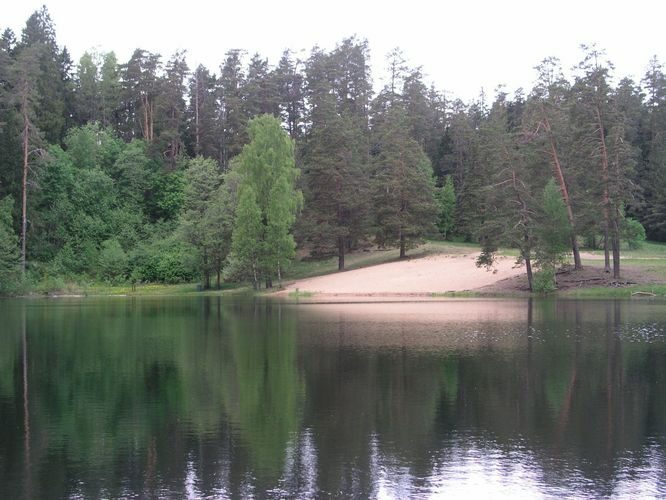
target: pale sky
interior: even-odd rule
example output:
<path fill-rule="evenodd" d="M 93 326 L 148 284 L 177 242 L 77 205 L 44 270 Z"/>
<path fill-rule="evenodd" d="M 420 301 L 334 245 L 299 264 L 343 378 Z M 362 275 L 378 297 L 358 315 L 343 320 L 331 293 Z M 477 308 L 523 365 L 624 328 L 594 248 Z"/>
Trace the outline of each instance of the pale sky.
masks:
<path fill-rule="evenodd" d="M 490 97 L 498 84 L 505 84 L 508 92 L 520 87 L 530 89 L 535 77 L 534 66 L 547 56 L 558 56 L 567 71 L 581 59 L 579 45 L 597 43 L 615 65 L 615 77 L 631 76 L 639 83 L 652 56 L 666 63 L 666 3 L 662 0 L 603 1 L 593 0 L 555 0 L 548 2 L 529 0 L 459 0 L 455 2 L 412 0 L 394 1 L 332 0 L 325 2 L 315 0 L 267 1 L 172 1 L 118 0 L 110 2 L 51 0 L 46 3 L 56 27 L 58 43 L 67 47 L 76 62 L 85 50 L 115 51 L 120 62 L 126 62 L 136 47 L 162 54 L 164 61 L 178 49 L 186 49 L 190 69 L 201 63 L 217 74 L 226 51 L 233 48 L 246 49 L 249 55 L 258 52 L 275 65 L 285 47 L 306 59 L 314 44 L 329 50 L 343 38 L 354 34 L 369 41 L 374 89 L 381 89 L 386 53 L 398 45 L 412 66 L 422 66 L 428 84 L 432 82 L 451 97 L 459 97 L 467 101 L 476 97 L 482 87 Z M 45 2 L 41 0 L 23 0 L 4 4 L 0 28 L 11 27 L 19 36 L 27 18 Z"/>

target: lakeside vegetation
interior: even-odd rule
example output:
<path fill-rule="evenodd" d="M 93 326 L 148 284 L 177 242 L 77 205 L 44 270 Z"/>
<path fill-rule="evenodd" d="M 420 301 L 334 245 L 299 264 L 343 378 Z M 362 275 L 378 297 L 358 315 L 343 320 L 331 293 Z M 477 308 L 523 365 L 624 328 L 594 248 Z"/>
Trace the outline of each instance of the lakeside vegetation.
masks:
<path fill-rule="evenodd" d="M 529 92 L 497 90 L 491 101 L 485 93 L 471 103 L 448 97 L 425 80 L 422 68 L 410 67 L 398 48 L 386 56 L 390 79 L 378 93 L 373 90 L 367 42 L 352 36 L 329 52 L 315 46 L 306 60 L 297 60 L 288 49 L 274 67 L 257 53 L 248 60 L 242 50 L 227 51 L 217 74 L 202 66 L 190 70 L 183 51 L 164 62 L 161 55 L 139 48 L 125 64 L 112 53 L 85 53 L 75 65 L 66 49 L 58 44 L 54 25 L 45 7 L 31 15 L 19 37 L 5 29 L 0 42 L 0 294 L 111 289 L 152 292 L 172 283 L 179 294 L 192 288 L 227 290 L 249 282 L 255 290 L 274 287 L 283 281 L 438 251 L 449 242 L 421 244 L 427 239 L 456 239 L 482 247 L 478 264 L 491 268 L 501 247 L 525 264 L 529 289 L 544 292 L 556 290 L 555 273 L 571 253 L 576 270 L 587 263 L 580 250 L 600 253 L 606 273 L 622 278 L 621 264 L 640 268 L 662 280 L 664 273 L 660 261 L 646 262 L 633 249 L 646 239 L 666 241 L 666 78 L 658 60 L 651 60 L 641 83 L 616 77 L 601 48 L 583 45 L 580 64 L 566 77 L 556 58 L 546 57 L 536 69 L 536 82 Z"/>

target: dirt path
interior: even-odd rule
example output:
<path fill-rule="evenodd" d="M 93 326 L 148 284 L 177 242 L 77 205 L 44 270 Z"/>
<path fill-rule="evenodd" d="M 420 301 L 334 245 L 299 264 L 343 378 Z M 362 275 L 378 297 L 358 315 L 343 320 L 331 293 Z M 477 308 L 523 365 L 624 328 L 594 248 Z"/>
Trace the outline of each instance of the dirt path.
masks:
<path fill-rule="evenodd" d="M 437 293 L 471 290 L 490 285 L 500 280 L 524 273 L 524 267 L 514 267 L 515 258 L 511 257 L 500 257 L 494 271 L 487 271 L 483 268 L 476 268 L 475 261 L 478 254 L 467 255 L 437 255 L 395 262 L 296 281 L 286 286 L 286 290 L 279 293 L 286 294 L 297 289 L 314 293 L 318 295 L 379 297 L 396 296 L 427 296 Z"/>

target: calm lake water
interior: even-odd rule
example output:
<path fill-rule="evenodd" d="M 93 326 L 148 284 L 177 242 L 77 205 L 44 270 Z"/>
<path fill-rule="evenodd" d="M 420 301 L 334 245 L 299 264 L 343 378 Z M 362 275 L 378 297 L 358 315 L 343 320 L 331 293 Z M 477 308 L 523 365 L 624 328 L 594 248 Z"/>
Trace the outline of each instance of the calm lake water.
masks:
<path fill-rule="evenodd" d="M 653 301 L 457 300 L 433 303 L 296 305 L 211 298 L 125 298 L 0 301 L 0 494 L 1 498 L 288 497 L 452 497 L 666 496 L 666 303 Z"/>

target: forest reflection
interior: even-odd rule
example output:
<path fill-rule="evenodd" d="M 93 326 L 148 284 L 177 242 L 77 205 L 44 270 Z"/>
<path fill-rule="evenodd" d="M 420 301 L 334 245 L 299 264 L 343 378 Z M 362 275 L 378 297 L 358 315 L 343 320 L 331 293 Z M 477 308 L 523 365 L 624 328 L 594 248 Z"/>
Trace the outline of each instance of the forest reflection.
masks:
<path fill-rule="evenodd" d="M 233 496 L 307 497 L 325 495 L 419 497 L 440 493 L 573 494 L 607 495 L 624 491 L 665 494 L 666 394 L 666 309 L 660 303 L 633 301 L 451 301 L 421 304 L 290 305 L 257 301 L 227 303 L 219 298 L 42 301 L 8 301 L 0 303 L 2 325 L 0 357 L 0 483 L 10 497 Z"/>

